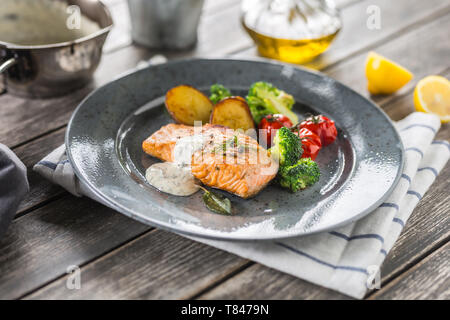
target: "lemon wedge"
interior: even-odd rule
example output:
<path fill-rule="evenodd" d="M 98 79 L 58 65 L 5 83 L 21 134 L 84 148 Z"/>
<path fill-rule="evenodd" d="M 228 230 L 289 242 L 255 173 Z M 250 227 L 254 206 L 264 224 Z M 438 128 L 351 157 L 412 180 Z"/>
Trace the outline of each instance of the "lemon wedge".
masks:
<path fill-rule="evenodd" d="M 370 52 L 367 57 L 365 69 L 366 75 L 368 82 L 368 91 L 372 94 L 390 94 L 396 92 L 413 78 L 413 74 L 405 68 L 374 52 Z"/>
<path fill-rule="evenodd" d="M 442 123 L 450 122 L 450 81 L 444 77 L 432 75 L 433 76 L 428 76 L 420 80 L 416 86 L 414 92 L 414 104 L 417 111 L 435 114 L 440 117 Z"/>

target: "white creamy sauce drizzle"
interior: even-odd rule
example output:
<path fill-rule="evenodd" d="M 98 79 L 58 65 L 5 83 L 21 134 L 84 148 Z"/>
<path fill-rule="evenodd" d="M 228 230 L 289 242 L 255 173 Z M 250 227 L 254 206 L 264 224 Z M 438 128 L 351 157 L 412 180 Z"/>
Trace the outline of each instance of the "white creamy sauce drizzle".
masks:
<path fill-rule="evenodd" d="M 200 187 L 195 178 L 191 173 L 190 167 L 192 155 L 193 153 L 202 148 L 204 140 L 202 135 L 194 135 L 180 138 L 177 142 L 174 148 L 174 162 L 155 163 L 146 170 L 146 178 L 149 183 L 160 191 L 179 196 L 188 196 L 193 194 L 198 191 Z"/>
<path fill-rule="evenodd" d="M 146 170 L 146 178 L 149 183 L 160 191 L 179 196 L 188 196 L 193 194 L 199 190 L 199 187 L 194 177 L 189 170 L 171 162 L 155 163 Z"/>

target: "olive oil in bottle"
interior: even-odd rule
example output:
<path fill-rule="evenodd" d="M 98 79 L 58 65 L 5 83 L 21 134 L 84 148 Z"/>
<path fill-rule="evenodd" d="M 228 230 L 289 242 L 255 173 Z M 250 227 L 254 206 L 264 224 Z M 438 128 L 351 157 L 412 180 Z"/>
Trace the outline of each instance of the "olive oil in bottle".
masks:
<path fill-rule="evenodd" d="M 241 20 L 244 27 L 257 46 L 259 53 L 263 56 L 270 58 L 292 63 L 304 63 L 313 59 L 327 49 L 341 28 L 341 22 L 338 11 L 334 9 L 330 0 L 244 0 L 242 6 L 242 15 Z"/>

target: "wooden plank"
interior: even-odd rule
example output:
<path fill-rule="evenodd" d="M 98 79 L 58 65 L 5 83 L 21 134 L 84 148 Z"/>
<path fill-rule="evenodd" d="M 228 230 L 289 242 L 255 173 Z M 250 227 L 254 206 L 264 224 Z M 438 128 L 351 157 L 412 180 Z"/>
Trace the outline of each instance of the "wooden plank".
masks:
<path fill-rule="evenodd" d="M 367 52 L 364 52 L 355 57 L 344 62 L 333 68 L 326 70 L 326 73 L 332 77 L 340 80 L 356 91 L 380 104 L 384 104 L 388 101 L 396 97 L 403 95 L 414 88 L 418 81 L 427 75 L 440 73 L 450 67 L 450 62 L 447 55 L 450 51 L 450 42 L 446 33 L 441 31 L 450 29 L 450 15 L 447 10 L 447 14 L 425 25 L 419 27 L 412 32 L 407 33 L 384 44 L 376 48 L 377 52 L 393 60 L 407 68 L 414 74 L 414 79 L 398 92 L 393 95 L 383 96 L 370 96 L 366 88 L 367 84 L 365 77 L 364 69 Z"/>
<path fill-rule="evenodd" d="M 431 299 L 435 300 L 437 299 L 446 300 L 450 299 L 450 243 L 448 243 L 433 253 L 425 259 L 397 278 L 381 290 L 375 293 L 370 299 L 400 299 L 404 300 Z"/>
<path fill-rule="evenodd" d="M 450 195 L 448 191 L 450 178 L 450 162 L 444 168 L 433 184 L 415 209 L 395 245 L 386 258 L 381 270 L 382 280 L 384 282 L 388 281 L 422 259 L 423 255 L 432 250 L 450 238 Z M 450 140 L 450 131 L 447 126 L 447 130 L 441 130 L 438 136 L 441 139 Z"/>
<path fill-rule="evenodd" d="M 284 299 L 282 300 L 301 299 L 350 299 L 349 297 L 328 289 L 318 286 L 297 278 L 259 264 L 255 264 L 240 273 L 204 294 L 198 297 L 198 299 L 205 300 L 209 299 L 230 300 L 240 299 L 257 300 Z"/>
<path fill-rule="evenodd" d="M 426 22 L 431 21 L 444 14 L 449 12 L 450 0 L 417 1 L 403 0 L 393 2 L 389 0 L 380 0 L 376 1 L 368 0 L 346 8 L 342 12 L 344 26 L 330 50 L 308 65 L 316 69 L 322 69 L 343 60 L 350 55 L 369 48 L 377 47 L 382 43 L 393 38 L 397 38 L 400 33 L 405 33 Z M 380 9 L 381 17 L 381 24 L 380 29 L 371 30 L 367 26 L 367 21 L 369 17 L 367 10 L 369 6 L 376 6 Z"/>
<path fill-rule="evenodd" d="M 41 290 L 25 298 L 28 299 L 180 299 L 188 297 L 228 274 L 238 270 L 248 262 L 238 257 L 165 231 L 155 230 L 131 242 L 117 250 L 111 255 L 107 255 L 83 268 L 81 272 L 81 288 L 77 290 L 67 290 L 66 285 L 67 277 L 63 277 Z"/>
<path fill-rule="evenodd" d="M 67 196 L 37 210 L 32 213 L 19 218 L 14 221 L 0 242 L 0 299 L 8 299 L 17 298 L 65 274 L 68 267 L 72 265 L 80 266 L 124 243 L 150 229 L 149 227 L 119 214 L 108 208 L 86 198 L 76 198 L 72 196 Z"/>
<path fill-rule="evenodd" d="M 54 130 L 66 124 L 70 116 L 70 114 L 83 97 L 87 95 L 92 88 L 87 87 L 67 96 L 63 97 L 42 100 L 38 99 L 34 100 L 29 100 L 6 94 L 0 97 L 0 142 L 12 147 L 22 144 L 28 140 L 39 136 L 49 131 Z"/>
<path fill-rule="evenodd" d="M 65 129 L 63 128 L 18 148 L 14 150 L 16 154 L 23 162 L 27 168 L 27 173 L 30 190 L 23 201 L 22 201 L 16 215 L 20 215 L 43 203 L 62 196 L 66 191 L 62 188 L 50 182 L 32 170 L 33 166 L 45 156 L 60 145 L 64 143 L 64 137 Z"/>

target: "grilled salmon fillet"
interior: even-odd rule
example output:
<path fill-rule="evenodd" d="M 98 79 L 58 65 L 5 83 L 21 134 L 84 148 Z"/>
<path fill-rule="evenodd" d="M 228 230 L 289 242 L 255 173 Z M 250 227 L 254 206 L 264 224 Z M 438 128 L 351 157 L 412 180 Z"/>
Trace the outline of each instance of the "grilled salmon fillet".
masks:
<path fill-rule="evenodd" d="M 143 142 L 142 147 L 144 152 L 150 155 L 160 159 L 164 161 L 173 162 L 173 152 L 177 141 L 183 137 L 188 136 L 194 135 L 194 127 L 180 124 L 169 124 L 162 127 Z"/>
<path fill-rule="evenodd" d="M 256 194 L 261 190 L 276 176 L 278 169 L 278 164 L 268 155 L 266 150 L 259 145 L 256 140 L 239 132 L 222 126 L 206 124 L 201 129 L 179 124 L 168 124 L 157 131 L 144 141 L 142 145 L 144 152 L 165 161 L 174 161 L 174 149 L 178 139 L 200 133 L 203 138 L 203 146 L 194 152 L 191 159 L 191 173 L 204 184 L 211 187 L 227 191 L 246 199 Z"/>

